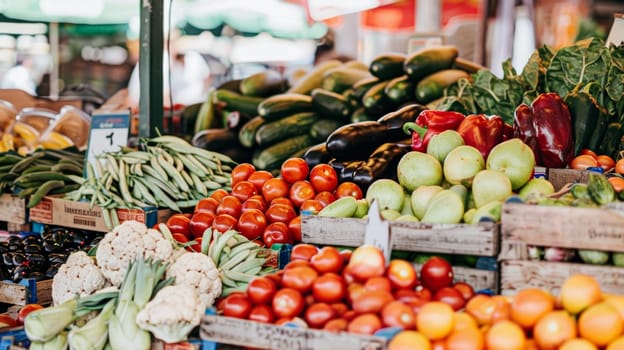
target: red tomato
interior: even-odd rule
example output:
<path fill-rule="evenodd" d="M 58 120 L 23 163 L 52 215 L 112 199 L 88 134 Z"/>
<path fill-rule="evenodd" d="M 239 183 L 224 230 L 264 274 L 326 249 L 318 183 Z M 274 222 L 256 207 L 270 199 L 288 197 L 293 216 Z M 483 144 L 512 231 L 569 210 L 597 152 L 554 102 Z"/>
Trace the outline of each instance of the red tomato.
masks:
<path fill-rule="evenodd" d="M 392 289 L 391 283 L 389 279 L 385 277 L 381 276 L 378 276 L 370 278 L 365 282 L 364 286 L 366 290 L 371 291 L 384 291 L 390 293 L 391 293 Z"/>
<path fill-rule="evenodd" d="M 438 290 L 433 296 L 433 300 L 438 301 L 445 303 L 449 305 L 456 311 L 462 309 L 466 303 L 460 291 L 452 287 L 445 287 Z"/>
<path fill-rule="evenodd" d="M 309 168 L 305 160 L 301 158 L 290 158 L 283 163 L 281 167 L 280 174 L 283 179 L 289 183 L 294 183 L 297 181 L 304 180 L 308 177 Z"/>
<path fill-rule="evenodd" d="M 216 210 L 219 205 L 220 201 L 223 198 L 218 199 L 211 197 L 207 198 L 202 199 L 196 204 L 194 212 L 207 212 L 211 213 L 216 214 Z M 224 194 L 227 195 L 227 192 Z"/>
<path fill-rule="evenodd" d="M 302 181 L 297 181 L 291 185 L 289 193 L 289 197 L 293 203 L 296 207 L 300 207 L 304 201 L 313 199 L 316 194 L 314 189 L 311 183 L 305 180 L 300 180 Z"/>
<path fill-rule="evenodd" d="M 343 318 L 349 322 L 354 319 L 354 318 L 359 315 L 354 311 L 352 310 L 349 310 L 343 314 L 342 317 Z"/>
<path fill-rule="evenodd" d="M 366 290 L 360 295 L 355 298 L 352 303 L 353 310 L 360 314 L 365 313 L 376 313 L 380 312 L 383 307 L 390 302 L 394 300 L 393 296 L 390 292 L 382 290 L 374 290 L 372 291 L 364 289 Z"/>
<path fill-rule="evenodd" d="M 231 183 L 232 187 L 239 182 L 247 180 L 251 174 L 255 172 L 255 168 L 252 164 L 248 163 L 241 163 L 236 166 L 231 172 Z"/>
<path fill-rule="evenodd" d="M 276 288 L 281 288 L 282 284 L 281 283 L 281 275 L 283 272 L 283 270 L 280 270 L 276 272 L 262 276 L 269 279 L 275 284 Z"/>
<path fill-rule="evenodd" d="M 277 290 L 275 283 L 270 279 L 266 277 L 262 276 L 263 277 L 257 277 L 248 283 L 247 290 L 247 295 L 251 301 L 255 304 L 269 304 L 271 301 Z"/>
<path fill-rule="evenodd" d="M 331 192 L 335 190 L 338 184 L 338 177 L 336 172 L 330 165 L 326 164 L 317 164 L 310 172 L 309 178 L 316 192 L 328 191 Z"/>
<path fill-rule="evenodd" d="M 223 233 L 224 232 L 230 229 L 232 229 L 236 230 L 237 226 L 238 220 L 232 216 L 227 214 L 221 214 L 216 216 L 214 220 L 212 225 L 213 229 Z"/>
<path fill-rule="evenodd" d="M 249 299 L 245 294 L 240 294 L 232 294 L 227 296 L 220 305 L 222 308 L 221 312 L 225 316 L 234 317 L 236 318 L 247 319 L 251 311 L 253 305 Z"/>
<path fill-rule="evenodd" d="M 418 282 L 417 272 L 416 271 L 413 264 L 407 261 L 398 259 L 394 259 L 389 263 L 388 269 L 386 273 L 392 285 L 396 289 L 413 289 Z"/>
<path fill-rule="evenodd" d="M 323 209 L 324 206 L 322 205 L 320 201 L 314 199 L 310 199 L 302 202 L 301 206 L 299 208 L 301 212 L 305 211 L 309 211 L 313 214 L 315 214 L 319 212 Z"/>
<path fill-rule="evenodd" d="M 292 318 L 299 315 L 303 311 L 304 307 L 304 299 L 301 293 L 297 290 L 290 288 L 283 288 L 276 293 L 272 301 L 272 305 L 273 311 L 276 316 L 280 318 Z"/>
<path fill-rule="evenodd" d="M 383 307 L 381 314 L 383 324 L 387 327 L 400 327 L 404 329 L 415 329 L 416 317 L 411 307 L 399 301 L 392 301 Z"/>
<path fill-rule="evenodd" d="M 593 151 L 589 149 L 582 149 L 579 154 L 580 155 L 590 155 L 592 157 L 597 159 L 598 155 Z"/>
<path fill-rule="evenodd" d="M 413 301 L 417 300 L 419 298 L 415 291 L 411 289 L 400 289 L 395 291 L 393 295 L 394 295 L 395 300 L 400 301 L 406 304 Z"/>
<path fill-rule="evenodd" d="M 341 251 L 340 249 L 340 254 L 343 259 L 343 261 L 345 265 L 348 264 L 351 258 L 352 254 L 353 251 L 349 249 L 342 249 Z"/>
<path fill-rule="evenodd" d="M 166 225 L 172 233 L 179 233 L 184 235 L 188 238 L 191 238 L 190 222 L 189 218 L 182 214 L 174 214 L 167 220 Z"/>
<path fill-rule="evenodd" d="M 349 308 L 345 303 L 341 302 L 337 303 L 333 303 L 331 304 L 332 308 L 336 311 L 336 315 L 340 316 L 347 312 L 349 309 Z"/>
<path fill-rule="evenodd" d="M 296 267 L 300 267 L 304 266 L 307 267 L 311 267 L 311 264 L 308 262 L 310 261 L 300 260 L 293 260 L 295 261 L 291 261 L 285 265 L 283 270 L 285 270 Z"/>
<path fill-rule="evenodd" d="M 24 320 L 28 314 L 29 314 L 34 311 L 41 309 L 44 307 L 38 304 L 34 304 L 30 303 L 32 304 L 27 304 L 20 308 L 17 315 L 17 321 L 21 324 L 23 324 Z"/>
<path fill-rule="evenodd" d="M 277 243 L 284 244 L 294 244 L 293 238 L 290 234 L 287 224 L 280 222 L 275 222 L 268 225 L 264 230 L 262 237 L 266 247 L 271 248 L 273 244 Z"/>
<path fill-rule="evenodd" d="M 195 348 L 191 343 L 184 341 L 185 342 L 169 343 L 164 343 L 163 346 L 163 350 L 194 350 Z"/>
<path fill-rule="evenodd" d="M 290 268 L 284 271 L 282 278 L 282 284 L 286 287 L 295 289 L 303 293 L 305 293 L 311 290 L 314 282 L 318 277 L 317 271 L 310 267 L 300 266 L 302 267 L 296 267 Z"/>
<path fill-rule="evenodd" d="M 422 265 L 420 273 L 420 279 L 423 286 L 435 294 L 439 289 L 452 286 L 454 274 L 453 273 L 452 266 L 445 259 L 434 256 L 429 259 Z"/>
<path fill-rule="evenodd" d="M 239 182 L 233 186 L 231 191 L 232 195 L 239 199 L 242 202 L 246 201 L 246 200 L 255 195 L 258 194 L 258 190 L 256 188 L 254 184 L 248 181 L 244 180 Z"/>
<path fill-rule="evenodd" d="M 316 278 L 312 285 L 312 293 L 315 299 L 320 302 L 335 303 L 342 301 L 345 297 L 347 293 L 347 287 L 345 282 L 339 275 L 329 272 L 331 273 L 326 273 Z"/>
<path fill-rule="evenodd" d="M 183 244 L 188 242 L 188 238 L 183 234 L 181 233 L 173 233 L 172 236 L 176 242 Z"/>
<path fill-rule="evenodd" d="M 330 204 L 331 203 L 336 200 L 336 199 L 335 195 L 331 192 L 327 191 L 320 191 L 322 192 L 317 192 L 317 193 L 314 199 L 319 201 L 321 204 L 323 208 Z"/>
<path fill-rule="evenodd" d="M 259 170 L 261 171 L 256 171 L 250 175 L 250 176 L 247 180 L 254 184 L 256 187 L 258 192 L 261 193 L 262 188 L 265 182 L 268 180 L 273 178 L 273 176 L 270 172 L 263 170 Z"/>
<path fill-rule="evenodd" d="M 359 298 L 366 290 L 364 287 L 364 285 L 356 282 L 352 282 L 354 283 L 349 283 L 347 286 L 347 296 L 348 302 L 352 305 L 354 301 L 355 300 Z"/>
<path fill-rule="evenodd" d="M 340 273 L 343 267 L 344 263 L 339 251 L 335 247 L 327 246 L 320 249 L 317 254 L 313 255 L 310 261 L 313 267 L 320 273 L 332 272 L 336 273 Z"/>
<path fill-rule="evenodd" d="M 316 246 L 309 244 L 301 243 L 294 246 L 291 252 L 290 261 L 301 260 L 310 261 L 311 257 L 318 252 L 318 248 Z"/>
<path fill-rule="evenodd" d="M 221 188 L 220 188 L 216 190 L 208 197 L 215 199 L 217 202 L 217 206 L 219 202 L 220 203 L 223 198 L 224 197 L 230 194 L 225 190 Z M 216 207 L 215 205 L 215 209 L 216 211 Z"/>
<path fill-rule="evenodd" d="M 264 215 L 260 210 L 256 209 L 248 209 L 242 213 L 238 221 L 238 231 L 249 240 L 254 240 L 262 236 L 267 225 L 267 221 Z"/>
<path fill-rule="evenodd" d="M 357 334 L 368 335 L 372 335 L 380 329 L 382 328 L 382 323 L 378 316 L 372 313 L 366 313 L 368 314 L 363 314 L 356 317 L 349 323 L 347 328 L 348 332 Z"/>
<path fill-rule="evenodd" d="M 280 178 L 271 178 L 264 183 L 262 187 L 262 194 L 266 202 L 270 202 L 274 199 L 280 197 L 287 197 L 289 192 L 289 187 L 288 183 L 284 180 Z"/>
<path fill-rule="evenodd" d="M 304 318 L 308 325 L 312 328 L 316 329 L 320 329 L 324 327 L 326 323 L 332 319 L 336 316 L 336 312 L 334 308 L 328 304 L 320 302 L 322 303 L 315 303 L 309 306 L 305 312 Z"/>
<path fill-rule="evenodd" d="M 418 297 L 418 298 L 422 299 L 426 301 L 430 301 L 432 299 L 433 295 L 431 291 L 431 290 L 428 289 L 421 286 L 417 286 L 415 292 Z"/>
<path fill-rule="evenodd" d="M 296 243 L 301 241 L 302 239 L 301 226 L 301 215 L 298 215 L 288 223 L 288 227 L 290 235 L 293 237 L 293 241 Z"/>
<path fill-rule="evenodd" d="M 342 318 L 337 318 L 339 319 L 333 319 L 327 322 L 324 327 L 323 329 L 326 331 L 332 332 L 336 333 L 345 331 L 347 330 L 348 322 L 346 319 Z"/>
<path fill-rule="evenodd" d="M 340 198 L 348 196 L 354 197 L 356 199 L 362 199 L 363 195 L 362 191 L 358 185 L 352 182 L 343 182 L 339 184 L 335 191 L 336 198 Z"/>
<path fill-rule="evenodd" d="M 185 249 L 188 251 L 195 252 L 201 252 L 201 246 L 203 238 L 204 237 L 196 237 L 190 242 L 195 242 L 189 246 L 188 245 Z"/>
<path fill-rule="evenodd" d="M 255 209 L 259 210 L 264 213 L 266 210 L 266 204 L 263 199 L 253 198 L 249 198 L 242 203 L 242 208 L 241 206 L 242 212 L 243 212 L 250 209 Z"/>
<path fill-rule="evenodd" d="M 262 323 L 271 323 L 276 319 L 270 306 L 262 304 L 263 305 L 255 305 L 251 310 L 248 319 L 254 321 Z"/>
<path fill-rule="evenodd" d="M 290 206 L 283 204 L 271 204 L 265 213 L 268 222 L 272 223 L 277 222 L 288 223 L 297 216 L 295 210 Z"/>
<path fill-rule="evenodd" d="M 349 271 L 357 280 L 364 281 L 372 277 L 379 276 L 383 276 L 386 269 L 385 266 L 385 258 L 381 250 L 371 245 L 366 245 L 358 247 L 354 250 L 347 266 Z"/>
<path fill-rule="evenodd" d="M 419 312 L 422 307 L 426 304 L 430 302 L 422 299 L 417 299 L 406 304 L 411 308 L 415 315 L 418 315 Z"/>
<path fill-rule="evenodd" d="M 191 233 L 194 238 L 203 237 L 204 232 L 211 227 L 215 218 L 215 213 L 205 212 L 200 211 L 194 213 L 190 220 L 190 229 Z"/>
<path fill-rule="evenodd" d="M 470 284 L 463 282 L 458 282 L 453 285 L 453 288 L 457 289 L 462 295 L 462 296 L 466 302 L 470 300 L 475 294 L 474 290 Z"/>
<path fill-rule="evenodd" d="M 277 197 L 279 198 L 275 198 L 271 201 L 270 202 L 269 207 L 273 205 L 280 204 L 290 206 L 294 211 L 295 207 L 294 204 L 292 202 L 289 198 L 285 197 Z"/>
<path fill-rule="evenodd" d="M 230 215 L 235 218 L 239 218 L 241 214 L 242 210 L 242 203 L 237 197 L 230 195 L 224 197 L 219 205 L 216 210 L 216 215 L 226 214 Z"/>

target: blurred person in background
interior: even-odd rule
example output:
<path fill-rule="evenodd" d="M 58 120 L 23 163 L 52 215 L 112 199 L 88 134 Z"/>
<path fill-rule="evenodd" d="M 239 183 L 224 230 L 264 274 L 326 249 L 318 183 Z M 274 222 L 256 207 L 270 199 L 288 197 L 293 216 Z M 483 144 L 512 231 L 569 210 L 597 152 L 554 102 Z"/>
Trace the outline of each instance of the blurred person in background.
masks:
<path fill-rule="evenodd" d="M 15 66 L 9 69 L 5 74 L 0 84 L 0 88 L 5 89 L 18 89 L 23 90 L 34 96 L 36 95 L 36 84 L 33 75 L 33 61 L 31 57 L 18 53 Z"/>

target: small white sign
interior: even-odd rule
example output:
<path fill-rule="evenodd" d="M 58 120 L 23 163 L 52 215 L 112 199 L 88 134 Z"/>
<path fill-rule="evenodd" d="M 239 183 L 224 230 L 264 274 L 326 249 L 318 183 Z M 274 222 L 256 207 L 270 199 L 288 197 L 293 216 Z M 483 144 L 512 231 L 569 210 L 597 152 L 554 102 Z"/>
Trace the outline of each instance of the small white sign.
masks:
<path fill-rule="evenodd" d="M 86 161 L 94 164 L 98 155 L 109 152 L 116 152 L 123 146 L 127 146 L 129 134 L 130 118 L 130 113 L 129 112 L 116 112 L 112 114 L 100 114 L 92 116 L 87 153 Z M 97 177 L 103 174 L 96 174 Z M 94 166 L 96 170 L 98 168 Z"/>
<path fill-rule="evenodd" d="M 624 13 L 615 13 L 614 16 L 614 21 L 612 26 L 608 37 L 606 42 L 607 46 L 612 44 L 617 46 L 624 42 Z"/>
<path fill-rule="evenodd" d="M 368 211 L 368 221 L 365 234 L 365 245 L 372 245 L 382 250 L 384 254 L 387 264 L 390 260 L 391 253 L 392 249 L 391 236 L 389 222 L 381 218 L 378 202 L 377 200 L 373 200 Z"/>

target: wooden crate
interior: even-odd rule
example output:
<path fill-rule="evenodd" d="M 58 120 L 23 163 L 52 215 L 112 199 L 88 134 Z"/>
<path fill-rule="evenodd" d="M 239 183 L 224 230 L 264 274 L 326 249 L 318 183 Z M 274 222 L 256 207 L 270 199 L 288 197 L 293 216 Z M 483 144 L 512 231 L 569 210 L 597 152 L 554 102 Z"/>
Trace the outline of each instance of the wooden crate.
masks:
<path fill-rule="evenodd" d="M 28 210 L 26 207 L 26 200 L 10 194 L 2 194 L 0 197 L 0 221 L 19 225 L 27 223 L 28 215 Z"/>
<path fill-rule="evenodd" d="M 325 331 L 274 325 L 228 317 L 211 315 L 205 315 L 200 326 L 200 339 L 217 342 L 221 344 L 225 344 L 265 349 L 288 350 L 325 349 L 357 350 L 364 349 L 368 350 L 385 349 L 387 344 L 386 338 L 356 335 L 344 332 L 340 333 L 333 333 Z"/>
<path fill-rule="evenodd" d="M 15 305 L 25 305 L 29 303 L 37 303 L 43 305 L 51 304 L 52 300 L 52 279 L 40 281 L 35 281 L 32 279 L 27 279 L 19 283 L 0 281 L 0 302 Z"/>
<path fill-rule="evenodd" d="M 547 171 L 547 176 L 548 180 L 552 183 L 556 191 L 560 189 L 565 185 L 569 183 L 587 183 L 589 175 L 589 171 L 583 170 L 567 169 L 549 168 Z"/>
<path fill-rule="evenodd" d="M 620 202 L 605 208 L 590 208 L 543 206 L 507 203 L 503 205 L 500 262 L 501 262 L 500 279 L 501 294 L 513 294 L 522 289 L 529 287 L 536 287 L 546 289 L 554 294 L 558 294 L 559 288 L 566 278 L 574 274 L 580 273 L 594 276 L 600 283 L 604 291 L 615 293 L 624 292 L 624 268 L 609 266 L 561 262 L 529 261 L 528 245 L 537 246 L 624 252 L 624 216 Z"/>

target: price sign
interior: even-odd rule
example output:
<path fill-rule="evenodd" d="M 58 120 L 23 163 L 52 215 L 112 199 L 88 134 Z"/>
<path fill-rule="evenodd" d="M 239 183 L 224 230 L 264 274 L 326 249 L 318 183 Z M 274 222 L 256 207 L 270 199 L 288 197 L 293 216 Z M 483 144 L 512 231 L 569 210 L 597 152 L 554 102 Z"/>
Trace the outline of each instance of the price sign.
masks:
<path fill-rule="evenodd" d="M 382 250 L 384 254 L 387 263 L 389 262 L 392 248 L 392 238 L 388 221 L 382 219 L 380 212 L 379 205 L 377 200 L 373 200 L 368 211 L 368 221 L 365 233 L 365 245 L 372 245 Z"/>
<path fill-rule="evenodd" d="M 614 21 L 611 28 L 609 35 L 606 42 L 607 45 L 620 45 L 620 43 L 624 42 L 624 13 L 615 13 L 614 16 Z"/>
<path fill-rule="evenodd" d="M 130 116 L 129 112 L 117 112 L 113 114 L 101 114 L 93 115 L 91 121 L 91 125 L 88 144 L 86 161 L 94 164 L 98 155 L 108 152 L 117 152 L 122 146 L 126 146 L 128 141 L 130 121 Z M 96 174 L 97 177 L 102 174 Z"/>

